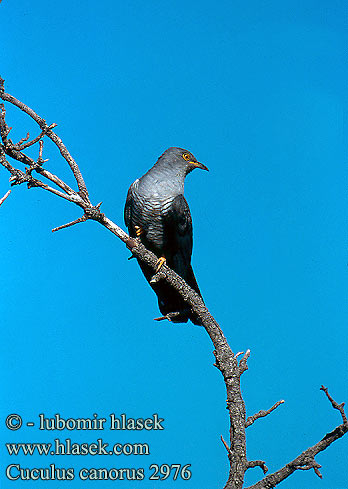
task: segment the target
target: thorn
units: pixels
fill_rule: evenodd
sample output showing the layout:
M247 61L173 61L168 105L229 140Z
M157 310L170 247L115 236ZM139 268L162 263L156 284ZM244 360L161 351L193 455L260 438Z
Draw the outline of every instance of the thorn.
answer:
M65 228L70 227L81 222L83 222L87 220L87 218L85 215L73 221L55 228L51 230L53 231L51 232L55 232L57 231Z

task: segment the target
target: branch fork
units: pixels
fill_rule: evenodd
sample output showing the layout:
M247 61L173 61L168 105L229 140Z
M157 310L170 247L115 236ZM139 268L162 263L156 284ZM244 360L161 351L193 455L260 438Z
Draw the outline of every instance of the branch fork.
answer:
M292 465L295 469L296 470L309 470L313 469L315 473L318 477L322 479L323 477L319 470L322 466L318 463L315 461L314 457L309 456L309 457L304 460L303 465Z

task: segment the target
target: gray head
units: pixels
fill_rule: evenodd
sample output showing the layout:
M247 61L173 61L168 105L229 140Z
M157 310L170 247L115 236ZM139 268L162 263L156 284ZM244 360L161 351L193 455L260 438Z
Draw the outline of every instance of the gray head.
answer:
M160 167L161 169L176 170L177 172L186 176L189 173L196 168L199 168L205 170L209 170L206 166L199 162L197 160L190 152L184 149L177 147L170 147L160 156L155 165L155 167Z

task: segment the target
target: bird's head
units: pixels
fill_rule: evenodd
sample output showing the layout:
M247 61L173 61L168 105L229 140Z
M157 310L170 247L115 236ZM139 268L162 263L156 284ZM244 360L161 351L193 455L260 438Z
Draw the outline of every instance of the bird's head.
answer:
M157 163L164 167L175 169L180 171L186 175L196 168L199 168L208 171L208 168L197 160L190 152L184 149L177 147L171 147L162 154Z

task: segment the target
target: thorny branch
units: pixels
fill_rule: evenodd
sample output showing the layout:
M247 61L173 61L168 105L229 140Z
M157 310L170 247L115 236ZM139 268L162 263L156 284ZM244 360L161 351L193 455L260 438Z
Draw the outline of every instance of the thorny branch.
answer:
M28 188L39 187L79 206L83 211L83 215L71 222L55 227L53 232L89 220L96 220L126 244L132 255L156 270L157 257L146 249L138 240L132 238L100 211L100 204L92 206L85 182L79 168L62 141L54 131L56 124L48 124L29 107L4 91L4 80L0 77L0 97L3 101L8 102L19 108L37 123L41 131L34 139L29 140L29 133L15 144L9 137L11 129L5 121L6 112L4 105L0 103L0 133L1 137L0 150L0 163L11 175L10 180L11 186L26 183ZM215 365L221 372L225 381L230 424L230 440L229 444L220 436L227 451L230 466L228 479L223 489L242 489L245 473L249 468L260 467L265 474L268 470L263 460L248 461L246 455L246 444L245 429L257 419L268 415L284 401L279 401L267 411L262 410L246 419L245 407L240 388L240 377L248 369L247 362L251 351L233 353L220 327L208 310L199 295L189 287L183 279L165 265L162 265L160 274L154 274L153 281L164 280L175 288L198 316L214 345ZM266 489L274 487L296 470L308 470L313 468L316 474L321 476L319 470L320 466L314 459L315 455L328 447L331 443L345 434L348 430L348 425L343 403L339 405L332 399L326 388L322 387L333 407L339 410L342 416L343 423L312 447L306 450L295 459L277 472L269 475L247 489ZM43 159L44 137L48 138L54 143L69 166L76 181L78 190L74 190L61 179L42 166L48 161ZM36 161L28 156L23 151L39 142L39 154ZM6 158L7 157L25 165L24 171L13 166ZM8 192L0 201L0 205L9 196ZM35 178L32 174L36 172L41 179ZM43 179L48 180L52 185L48 185Z

